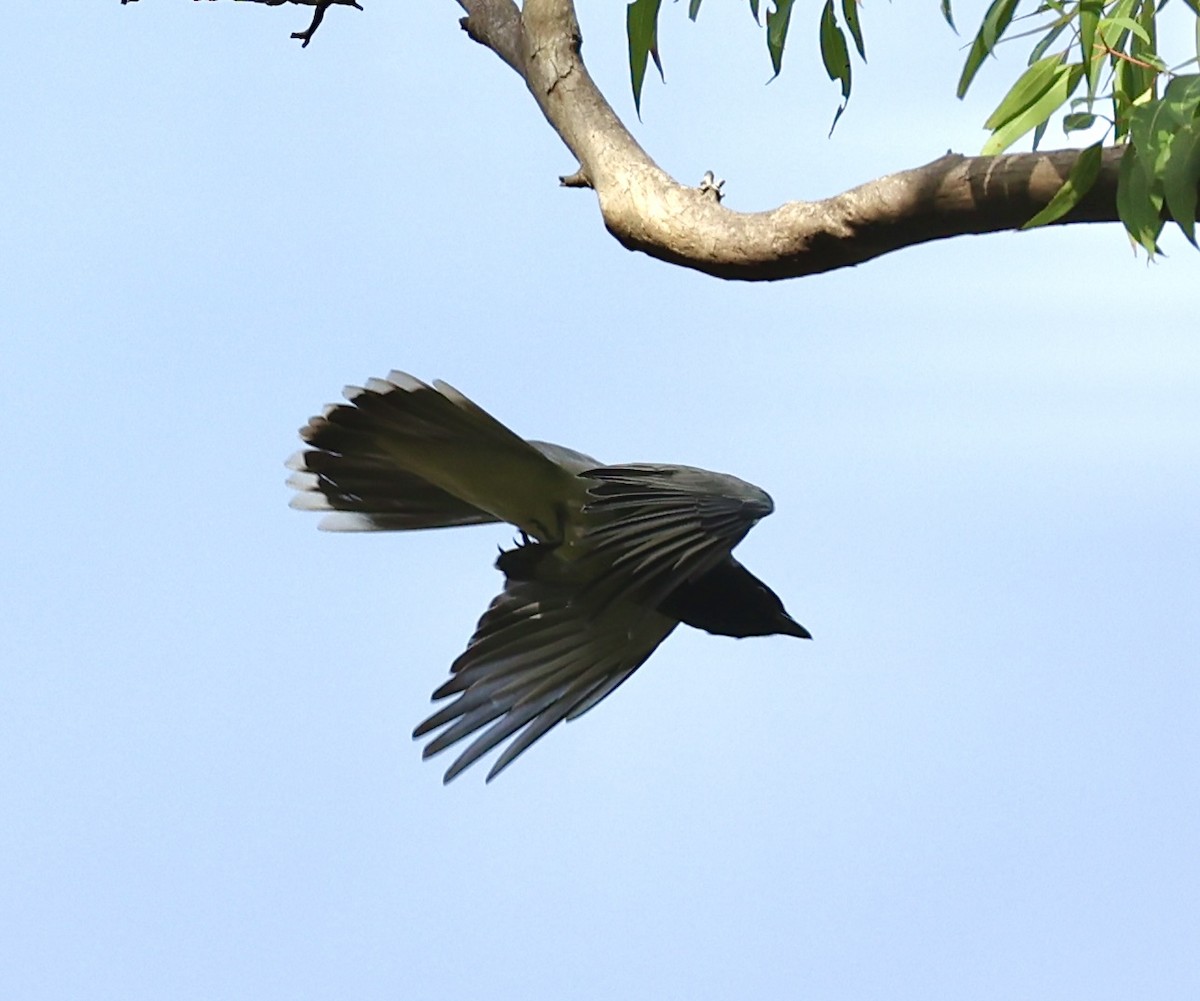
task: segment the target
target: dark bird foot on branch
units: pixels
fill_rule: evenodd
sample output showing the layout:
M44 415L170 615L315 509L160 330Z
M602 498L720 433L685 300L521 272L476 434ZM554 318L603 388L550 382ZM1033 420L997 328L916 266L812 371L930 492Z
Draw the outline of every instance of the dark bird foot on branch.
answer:
M292 33L290 38L302 40L302 48L307 46L323 20L327 9L336 3L353 7L361 11L363 7L355 0L321 0L315 6L313 17L309 26L306 30Z

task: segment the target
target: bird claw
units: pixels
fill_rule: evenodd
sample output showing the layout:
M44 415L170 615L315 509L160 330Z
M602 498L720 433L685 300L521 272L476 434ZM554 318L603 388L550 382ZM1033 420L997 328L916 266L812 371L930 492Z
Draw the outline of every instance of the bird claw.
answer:
M718 179L713 172L711 170L706 171L698 187L701 192L711 195L718 203L723 199L724 195L722 190L725 183L725 179Z

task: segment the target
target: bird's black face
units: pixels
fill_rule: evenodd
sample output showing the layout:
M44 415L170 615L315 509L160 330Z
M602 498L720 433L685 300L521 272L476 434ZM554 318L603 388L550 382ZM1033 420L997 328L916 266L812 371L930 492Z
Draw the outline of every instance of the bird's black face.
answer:
M660 611L696 628L718 635L741 637L781 634L810 639L812 635L787 613L780 599L771 589L730 556L704 575L677 588L659 606Z

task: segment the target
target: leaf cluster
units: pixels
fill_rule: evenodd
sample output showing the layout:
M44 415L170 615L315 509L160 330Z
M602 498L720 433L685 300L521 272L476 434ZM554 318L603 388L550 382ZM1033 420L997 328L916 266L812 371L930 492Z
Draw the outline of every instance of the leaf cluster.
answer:
M1064 132L1103 127L1101 138L1082 150L1058 194L1026 226L1042 226L1067 214L1086 195L1100 174L1102 148L1106 143L1125 146L1118 181L1118 213L1133 241L1154 255L1165 216L1171 216L1194 246L1198 186L1200 182L1200 75L1193 71L1200 60L1200 0L1180 0L1195 18L1193 53L1177 66L1168 66L1159 44L1161 13L1173 0L992 0L968 49L957 88L958 97L964 97L983 66L1000 44L1033 39L1026 67L984 124L991 134L981 150L984 155L999 154L1030 133L1035 150L1052 120L1060 114ZM846 108L852 89L851 44L865 63L866 55L858 0L825 0L816 27L824 69L841 92L831 131ZM651 58L662 75L656 29L663 0L632 0L626 10L632 89L638 112L646 70ZM781 72L795 0L769 0L770 10L760 11L760 0L749 0L750 14L765 30L767 49L776 76ZM956 31L951 0L939 0L942 16ZM688 16L696 20L703 0L688 0Z
M840 86L841 101L834 115L831 133L847 105L853 85L848 34L860 58L865 61L865 48L858 7L859 0L840 0L836 8L833 0L826 0L817 25L822 60L829 79ZM648 62L652 59L662 76L662 66L658 50L657 26L662 0L633 0L627 6L627 31L632 90L639 116L641 94ZM795 0L770 0L770 9L761 17L760 0L749 0L750 11L756 23L765 24L767 49L776 77L780 72ZM688 17L695 22L703 0L688 0Z
M970 46L958 84L958 96L963 98L986 60L1001 42L1035 38L1027 66L985 122L991 134L982 148L983 155L998 154L1031 132L1035 150L1052 119L1061 113L1064 132L1104 127L1101 137L1081 152L1057 196L1025 226L1044 225L1061 217L1078 204L1099 176L1102 148L1106 142L1125 146L1118 178L1118 214L1135 243L1155 255L1166 212L1195 246L1196 189L1200 183L1200 74L1180 72L1200 62L1200 0L1183 0L1196 18L1194 53L1178 66L1169 67L1159 46L1160 19L1170 0L1039 0L1023 13L1021 0L993 0ZM949 0L943 0L943 12L951 22Z

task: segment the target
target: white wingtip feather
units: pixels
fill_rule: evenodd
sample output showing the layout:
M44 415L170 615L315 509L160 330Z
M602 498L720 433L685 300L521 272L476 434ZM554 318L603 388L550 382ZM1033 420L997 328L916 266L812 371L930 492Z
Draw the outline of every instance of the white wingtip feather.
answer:
M333 510L328 500L322 493L308 491L295 494L288 503L292 509L306 511L329 511Z
M428 388L422 381L407 373L397 370L392 370L388 375L388 381L398 388L402 390L410 392Z
M316 490L319 484L319 477L314 473L303 470L292 473L285 482L285 485L298 491L308 492Z
M470 402L463 394L448 383L440 379L433 381L432 386L442 395L460 405Z
M324 516L318 524L318 529L322 531L345 532L360 532L376 530L376 525L370 515L354 512L337 512Z

